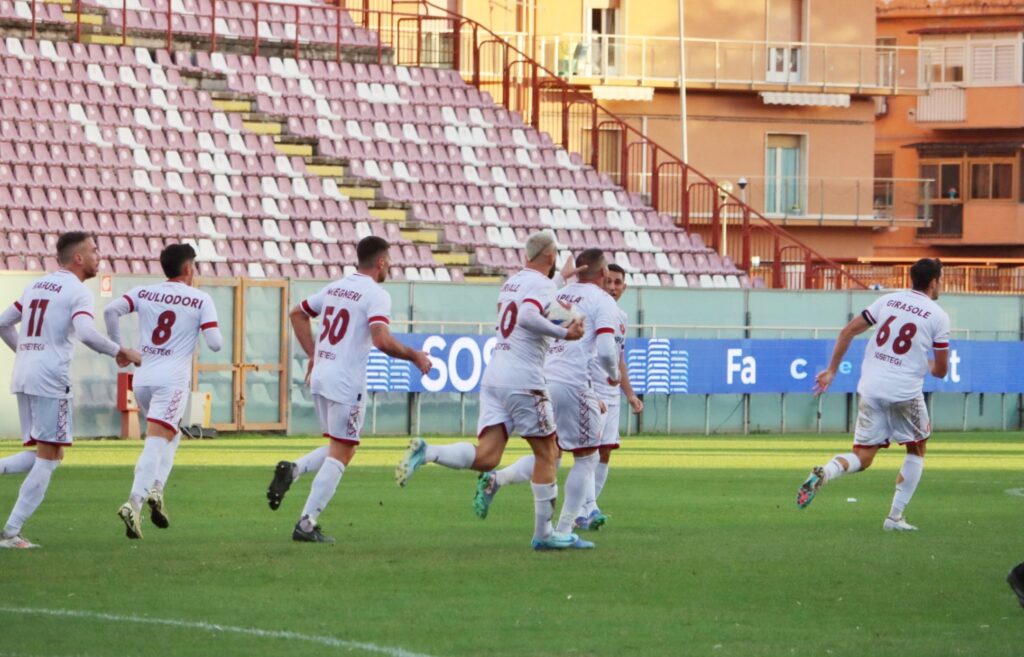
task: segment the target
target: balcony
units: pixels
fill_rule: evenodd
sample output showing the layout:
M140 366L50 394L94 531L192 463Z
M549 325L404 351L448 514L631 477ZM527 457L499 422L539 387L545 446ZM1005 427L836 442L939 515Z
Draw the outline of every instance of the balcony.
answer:
M911 47L686 38L686 88L874 95L881 96L903 94L920 95L928 92L927 77L920 72L926 49ZM537 37L537 57L545 67L574 84L600 86L679 87L679 38L664 37L564 34ZM531 37L513 34L504 36L527 53L532 49Z
M922 179L757 176L713 176L720 188L737 196L766 217L781 225L844 225L903 225L927 227L931 212L930 191L934 181ZM710 201L693 203L690 209L690 221L698 223L711 217ZM739 182L742 178L746 180L746 188L741 190Z
M981 129L1020 128L1024 123L1024 86L1019 85L1003 86L965 86L933 88L927 95L919 96L917 100L916 121L930 128L941 129Z

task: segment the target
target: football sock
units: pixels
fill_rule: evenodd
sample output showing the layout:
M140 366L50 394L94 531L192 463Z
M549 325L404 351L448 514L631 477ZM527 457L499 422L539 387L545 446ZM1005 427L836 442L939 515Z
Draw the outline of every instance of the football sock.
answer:
M433 462L443 466L455 469L470 469L476 457L476 448L472 443L463 442L445 445L427 445L425 456L427 462Z
M566 534L571 533L574 520L579 514L589 491L593 493L595 467L599 460L598 454L594 453L586 456L576 456L565 483L565 493L562 509L556 529L559 533Z
M906 507L910 501L922 476L924 461L923 457L912 454L907 454L900 471L900 479L897 483L891 509L889 516L894 519L901 518Z
M318 472L322 466L326 458L329 451L329 447L325 445L304 455L295 461L295 466L293 469L293 474L294 480L298 480L301 475L312 472Z
M133 508L137 511L148 496L157 478L159 468L164 451L170 446L167 440L161 437L146 437L144 446L136 464L130 498Z
M312 483L310 492L303 510L302 515L315 521L326 507L333 497L345 471L345 466L335 458L327 457L314 479Z
M531 479L535 462L535 458L533 454L522 457L512 464L496 472L495 477L496 482L499 487L511 484L525 483Z
M30 471L36 459L36 451L27 450L22 452L0 459L0 475L24 473Z
M540 484L536 483L531 483L535 507L535 538L544 539L553 534L552 521L558 489L557 483Z
M861 464L859 457L853 453L848 453L835 456L829 463L824 466L825 476L825 483L829 483L845 474L852 474L860 470ZM844 459L849 466L845 469L839 459Z
M41 459L37 458L32 468L20 487L18 499L8 519L3 533L4 537L11 537L19 534L24 524L33 514L43 500L53 473L59 465L61 461Z
M596 506L596 499L599 498L606 482L608 477L609 463L603 463L599 462L596 467L595 472L595 508Z
M181 441L182 434L178 432L172 441L167 444L161 455L160 463L157 469L157 475L153 487L154 491L162 492L171 472L173 466L176 453Z

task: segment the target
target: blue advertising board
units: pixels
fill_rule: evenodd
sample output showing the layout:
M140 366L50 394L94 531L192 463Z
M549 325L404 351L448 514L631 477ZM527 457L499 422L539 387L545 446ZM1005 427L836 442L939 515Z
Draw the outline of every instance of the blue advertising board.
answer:
M626 359L631 382L639 394L811 393L816 373L825 367L831 356L834 340L818 339L661 339L631 338L626 341ZM407 362L394 360L375 349L371 352L367 372L368 389L372 391L403 392L476 392L493 351L495 340L492 336L439 334L398 334L398 339L408 346L425 351L430 355L433 367L429 375L421 376ZM951 347L949 372L944 379L926 377L925 391L988 393L1024 393L1024 342L956 341ZM834 392L855 392L866 342L858 340L853 342L830 389Z

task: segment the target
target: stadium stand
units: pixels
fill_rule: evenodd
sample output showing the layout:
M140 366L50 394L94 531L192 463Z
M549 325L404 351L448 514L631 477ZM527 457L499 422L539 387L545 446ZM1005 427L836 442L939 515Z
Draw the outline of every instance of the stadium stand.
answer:
M0 42L0 212L5 236L0 254L7 270L53 269L52 247L59 231L80 227L97 233L108 272L158 274L153 258L166 240L187 239L195 244L206 276L330 278L340 275L354 260L354 243L364 236L377 233L393 241L393 278L440 281L499 276L520 266L522 244L529 230L552 228L566 250L603 245L637 285L739 288L752 285L748 276L731 262L629 193L502 107L451 70L200 51L189 52L9 36ZM107 22L143 32L167 30L165 3L152 0L103 0L84 9L104 13ZM294 17L277 16L265 4L266 23L228 12L216 19L218 34L285 42L296 37ZM346 14L311 4L300 8L299 40L333 45L336 32L316 29ZM208 2L172 0L174 30L185 35L209 32ZM346 20L342 45L355 53L380 47L377 35ZM1 0L0 17L28 20L25 0ZM37 3L36 21L60 22L68 16L54 4ZM246 3L217 3L241 11L255 11Z

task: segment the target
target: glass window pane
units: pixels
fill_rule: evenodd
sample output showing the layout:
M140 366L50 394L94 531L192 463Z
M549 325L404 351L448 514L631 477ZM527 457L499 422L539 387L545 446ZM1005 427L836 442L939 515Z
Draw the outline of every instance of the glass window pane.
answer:
M246 291L246 313L244 357L246 362L259 363L276 363L280 361L280 351L281 329L280 323L282 295L281 288L275 287L248 287Z
M945 50L945 61L944 82L961 82L964 78L964 48L960 46L955 47L947 47Z
M234 423L234 403L233 372L229 370L219 371L200 372L198 376L198 391L211 393L212 399L212 412L211 419L214 424Z
M995 199L1012 199L1013 165L1008 163L997 163L992 166L992 192L991 197Z
M957 199L961 198L960 180L960 164L943 164L941 167L941 185L943 198L950 199Z
M280 421L280 392L279 381L280 373L273 371L247 371L245 375L245 395L244 420L246 424L255 423L275 423Z
M990 198L991 180L991 165L987 163L982 164L973 164L971 167L971 198L976 199L985 199Z
M931 198L939 198L941 194L941 185L938 184L938 165L932 164L927 164L919 166L920 178L928 179L933 181L929 187L931 191Z

